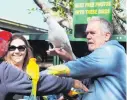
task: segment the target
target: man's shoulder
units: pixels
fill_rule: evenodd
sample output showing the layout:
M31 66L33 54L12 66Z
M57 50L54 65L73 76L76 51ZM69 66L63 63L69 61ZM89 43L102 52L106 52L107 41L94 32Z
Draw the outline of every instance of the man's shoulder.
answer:
M118 50L121 49L119 50L124 50L124 47L116 40L111 40L109 41L102 46L104 48L113 49Z
M104 56L110 56L111 58L111 56L114 57L118 56L119 55L125 55L125 50L123 46L116 42L110 42L106 44L97 49L93 52L93 54L99 56L97 55Z
M105 44L107 45L104 45L99 48L98 48L91 53L91 55L100 56L98 55L103 56L110 56L115 54L115 52L118 53L117 50L118 52L120 48L114 45L112 45L108 44L109 45Z

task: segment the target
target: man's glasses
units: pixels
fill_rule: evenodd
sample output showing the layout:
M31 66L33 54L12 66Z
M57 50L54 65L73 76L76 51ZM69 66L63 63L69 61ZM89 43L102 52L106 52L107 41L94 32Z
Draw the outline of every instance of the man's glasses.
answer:
M15 51L17 48L19 51L23 51L27 48L25 47L27 46L23 45L17 47L12 45L13 46L11 46L7 49L10 51Z

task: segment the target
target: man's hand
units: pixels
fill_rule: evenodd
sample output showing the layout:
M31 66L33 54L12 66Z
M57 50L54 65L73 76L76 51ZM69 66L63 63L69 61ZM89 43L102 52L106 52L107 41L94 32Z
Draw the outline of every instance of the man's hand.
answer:
M82 89L83 91L88 92L89 91L87 87L80 81L78 80L74 80L74 84L73 87L77 89Z
M82 82L78 80L74 80L74 86L73 84L74 89L73 87L68 94L71 98L72 97L76 96L80 94L84 94L86 92L89 92L88 88L83 84L82 83ZM80 89L84 91L84 92L81 92L76 89Z
M73 60L72 54L71 56L68 52L61 48L55 48L53 49L49 49L47 52L47 54L54 55L58 55L62 60L67 61Z

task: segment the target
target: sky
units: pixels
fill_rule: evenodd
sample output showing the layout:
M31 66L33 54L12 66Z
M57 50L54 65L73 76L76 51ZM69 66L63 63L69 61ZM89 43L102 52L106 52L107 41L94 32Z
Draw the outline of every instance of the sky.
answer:
M46 29L48 28L47 24L43 22L43 16L41 11L37 10L38 11L32 11L29 15L29 10L27 9L38 8L34 2L33 0L0 0L0 18L1 18L12 21L17 22L23 24L31 25L37 27ZM46 3L49 1L46 0L42 0ZM49 3L48 4L50 7Z

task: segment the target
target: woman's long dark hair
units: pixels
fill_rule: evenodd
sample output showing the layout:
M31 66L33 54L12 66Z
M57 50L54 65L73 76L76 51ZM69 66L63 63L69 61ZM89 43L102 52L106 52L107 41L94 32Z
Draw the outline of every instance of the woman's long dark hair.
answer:
M11 42L16 39L21 39L23 42L24 40L24 42L26 46L26 55L24 60L22 69L25 70L26 70L26 66L28 63L30 58L33 57L32 48L29 43L23 35L19 34L14 34L16 35L13 35L9 42L9 46L10 46Z

